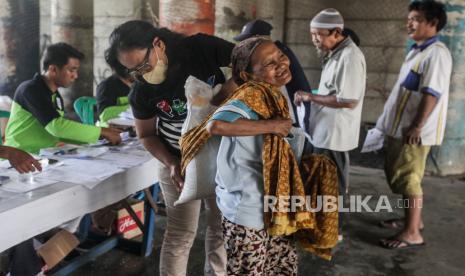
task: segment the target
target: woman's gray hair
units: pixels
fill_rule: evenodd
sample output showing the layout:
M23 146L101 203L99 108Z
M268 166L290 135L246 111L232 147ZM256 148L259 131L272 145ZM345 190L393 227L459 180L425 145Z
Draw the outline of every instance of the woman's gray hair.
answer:
M262 37L253 37L242 41L236 45L232 51L231 59L232 67L232 76L237 85L241 85L245 82L240 78L240 72L244 71L247 72L252 73L252 69L250 65L251 57L255 50L258 46L265 42L272 42L270 39Z

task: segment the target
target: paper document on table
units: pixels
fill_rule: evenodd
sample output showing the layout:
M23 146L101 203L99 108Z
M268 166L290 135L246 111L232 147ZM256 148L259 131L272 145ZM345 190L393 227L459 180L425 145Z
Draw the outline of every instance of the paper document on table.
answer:
M10 178L0 186L3 190L10 192L17 193L23 193L27 192L46 186L57 183L57 180L41 178L41 176L44 172L53 168L61 166L63 163L57 160L53 159L43 159L39 160L42 166L42 172L39 171L21 174L12 168L4 169L1 170L1 175L5 176Z
M368 130L368 132L361 152L362 153L370 152L378 150L382 148L384 143L384 133L383 133L379 130L375 128Z
M120 113L119 116L121 118L129 119L134 120L134 116L131 108L130 106L126 111Z
M111 163L120 168L125 169L131 168L140 165L153 158L148 152L144 151L135 150L125 151L117 151L114 149L98 157L99 160L105 160Z
M68 182L83 185L91 189L97 185L100 182L114 175L123 171L123 170L111 163L106 161L77 159L67 159L63 161L63 166L52 169L42 173L39 177L50 179L59 180L57 181Z
M7 168L11 167L11 165L9 161L9 160L4 159L6 160L1 160L0 163L0 169L9 169Z
M126 126L130 127L135 126L135 123L134 119L120 118L115 118L108 120L108 123L113 125Z
M59 147L45 148L40 150L40 156L47 157L73 158L93 158L98 156L108 151L108 148L104 147L90 147L71 145L66 145Z

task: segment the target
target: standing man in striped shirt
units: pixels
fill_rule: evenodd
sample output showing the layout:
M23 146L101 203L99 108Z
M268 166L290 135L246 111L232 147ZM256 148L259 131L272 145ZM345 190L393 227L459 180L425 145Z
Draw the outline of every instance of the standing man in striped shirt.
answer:
M387 135L385 163L385 174L392 191L397 194L403 195L405 218L388 220L380 223L383 227L395 228L400 231L396 236L381 240L381 246L391 249L403 248L424 245L424 241L420 231L424 227L421 216L423 201L423 193L421 184L424 173L427 156L432 146L441 144L444 134L447 111L452 63L451 54L445 45L437 39L438 32L445 26L447 19L444 4L435 1L425 0L412 2L409 6L409 12L406 26L409 37L416 42L407 55L400 71L399 77L385 105L383 113L377 122L376 127Z

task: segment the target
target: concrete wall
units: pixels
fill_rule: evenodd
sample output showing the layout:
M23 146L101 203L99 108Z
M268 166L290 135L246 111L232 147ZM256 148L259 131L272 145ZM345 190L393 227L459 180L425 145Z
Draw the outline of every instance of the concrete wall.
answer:
M129 20L140 19L146 20L158 26L158 1L154 0L134 0L130 1L124 0L96 0L94 3L94 87L103 80L112 74L111 70L106 63L104 59L104 51L108 48L109 44L108 38L115 27Z
M321 71L320 63L317 57L309 35L309 23L312 17L323 9L332 7L338 9L344 17L346 26L354 30L361 39L361 49L365 55L367 66L367 87L362 120L366 122L374 122L382 111L382 108L391 88L395 82L405 54L405 47L407 39L405 28L406 17L409 0L353 0L349 1L333 0L288 0L286 9L285 32L286 43L294 50L300 61L313 88L317 88Z
M199 33L203 33L213 35L215 27L215 0L159 0L159 10L160 26L165 27L173 31L187 35L193 35Z
M224 39L231 41L233 41L233 37L239 34L244 24L256 18L257 16L257 0L216 0L215 7L215 35Z
M51 28L52 30L51 23L51 0L40 0L40 46L40 59L47 45L51 44Z
M39 44L39 6L37 2L26 0L4 0L0 2L0 95L7 95L12 97L18 85L22 82L29 79L39 70L38 66Z
M118 25L132 19L144 19L158 26L158 0L94 0L94 25L93 68L93 80L94 94L96 85L105 78L111 75L111 71L104 61L104 52L108 45L108 38L113 29ZM40 33L41 55L48 44L51 44L51 0L40 0Z
M64 100L65 111L70 112L74 112L73 104L76 99L82 96L92 96L93 94L93 38L93 0L51 0L51 42L54 43L64 42L74 47L84 54L85 58L81 60L80 65L78 81L74 82L72 86L68 88L61 88L60 90Z

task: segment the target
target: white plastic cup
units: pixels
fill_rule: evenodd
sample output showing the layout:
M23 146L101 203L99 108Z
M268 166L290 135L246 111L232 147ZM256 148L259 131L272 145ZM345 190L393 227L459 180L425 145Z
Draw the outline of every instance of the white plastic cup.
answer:
M18 181L22 183L33 184L34 182L34 174L33 176L32 172L28 172L30 173L23 173L18 175Z

